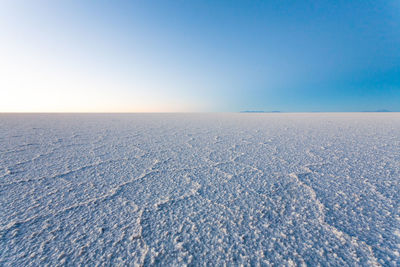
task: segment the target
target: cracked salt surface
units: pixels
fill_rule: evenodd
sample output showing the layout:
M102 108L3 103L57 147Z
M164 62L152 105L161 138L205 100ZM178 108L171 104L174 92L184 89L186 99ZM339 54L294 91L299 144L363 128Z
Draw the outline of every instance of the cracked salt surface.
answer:
M218 265L222 264L269 265L375 265L400 266L400 115L396 113L382 114L190 114L48 115L0 114L0 266L104 264L121 265Z

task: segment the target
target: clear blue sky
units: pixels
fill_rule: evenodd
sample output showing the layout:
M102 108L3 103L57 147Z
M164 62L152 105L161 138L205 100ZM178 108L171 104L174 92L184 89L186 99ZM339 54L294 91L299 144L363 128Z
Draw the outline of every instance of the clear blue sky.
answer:
M151 112L168 111L239 111L243 110L318 111L361 111L383 109L400 112L400 0L355 1L179 1L27 1L10 0L0 2L0 111L146 111Z

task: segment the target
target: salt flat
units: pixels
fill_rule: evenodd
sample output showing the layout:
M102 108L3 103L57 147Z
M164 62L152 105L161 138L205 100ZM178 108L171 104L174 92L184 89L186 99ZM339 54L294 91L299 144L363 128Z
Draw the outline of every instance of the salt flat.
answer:
M67 114L0 114L0 266L104 264L123 265L181 265L190 264L301 265L400 265L400 113L338 113L334 114Z

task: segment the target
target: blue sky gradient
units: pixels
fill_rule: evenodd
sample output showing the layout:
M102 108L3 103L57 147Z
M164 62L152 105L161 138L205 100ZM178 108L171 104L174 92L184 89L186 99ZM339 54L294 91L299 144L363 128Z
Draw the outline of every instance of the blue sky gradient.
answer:
M0 5L0 24L5 33L0 36L0 81L0 112L16 111L138 112L276 110L292 112L323 111L369 111L381 109L400 111L400 1L372 1L3 1Z

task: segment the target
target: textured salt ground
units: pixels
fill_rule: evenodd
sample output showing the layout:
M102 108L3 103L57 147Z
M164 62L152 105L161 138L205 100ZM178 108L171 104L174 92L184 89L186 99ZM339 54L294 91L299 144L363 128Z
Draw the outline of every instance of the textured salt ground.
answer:
M400 114L354 114L102 114L48 115L0 114L0 266L97 264L104 265L181 265L190 264L301 265L400 265Z

